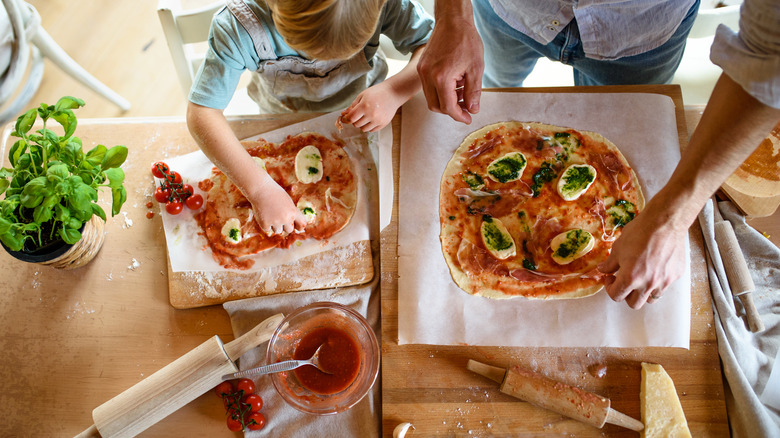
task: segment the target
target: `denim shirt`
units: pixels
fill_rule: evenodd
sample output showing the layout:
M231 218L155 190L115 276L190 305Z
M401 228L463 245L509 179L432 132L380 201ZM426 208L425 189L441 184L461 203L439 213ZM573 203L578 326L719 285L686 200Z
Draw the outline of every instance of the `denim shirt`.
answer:
M542 44L547 44L576 17L584 52L588 58L610 60L642 53L660 46L670 38L695 2L695 0L488 0L494 10L507 24Z
M744 0L740 11L739 32L735 32L726 26L720 25L716 32L710 55L712 62L722 68L724 72L754 98L769 106L780 109L780 5L777 0Z
M209 36L208 48L205 59L196 76L188 97L191 102L211 108L224 109L230 101L244 70L257 71L266 60L260 56L249 33L227 8L223 8L213 19ZM386 34L400 53L409 53L427 42L433 29L433 20L418 3L410 0L390 0L385 4L380 17L377 30L365 47L363 53L369 63L377 55L380 34ZM270 40L271 50L277 55L272 59L287 57L304 57L288 46L273 25L267 5L262 1L247 1L246 3L260 20L266 34Z

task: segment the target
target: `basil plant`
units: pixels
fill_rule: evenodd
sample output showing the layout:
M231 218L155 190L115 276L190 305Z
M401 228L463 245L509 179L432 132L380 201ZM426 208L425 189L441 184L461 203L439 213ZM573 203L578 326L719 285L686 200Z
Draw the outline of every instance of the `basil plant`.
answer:
M128 151L125 146L108 147L99 144L84 154L81 140L74 135L78 121L72 110L84 106L84 100L67 96L62 98L54 105L41 104L38 108L31 109L18 118L11 136L19 139L9 148L8 159L12 168L0 168L0 195L6 194L0 202L0 241L11 251L32 251L60 240L72 245L80 240L82 227L94 214L106 221L106 214L98 202L98 188L110 189L112 196L112 216L118 214L127 197L127 193L123 185L125 175L120 167L127 158ZM63 131L61 135L48 128L54 122L58 123ZM42 122L41 129L31 131L39 116Z

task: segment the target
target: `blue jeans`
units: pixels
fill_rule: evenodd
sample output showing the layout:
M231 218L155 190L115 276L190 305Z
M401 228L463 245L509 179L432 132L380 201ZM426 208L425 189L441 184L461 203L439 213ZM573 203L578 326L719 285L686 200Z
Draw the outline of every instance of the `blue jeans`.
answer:
M484 87L519 87L531 72L539 58L544 56L554 61L559 61L572 67L575 85L669 84L681 61L687 37L697 13L700 1L695 3L670 39L659 47L643 53L614 60L598 60L585 57L576 20L572 20L549 44L543 45L508 25L492 9L487 0L473 0L475 24L483 41L485 53Z

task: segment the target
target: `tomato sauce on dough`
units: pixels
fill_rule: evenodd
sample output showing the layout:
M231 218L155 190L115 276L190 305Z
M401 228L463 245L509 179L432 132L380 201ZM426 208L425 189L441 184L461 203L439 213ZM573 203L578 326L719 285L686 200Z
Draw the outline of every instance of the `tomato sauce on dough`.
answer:
M320 394L333 394L344 390L356 379L360 366L359 346L352 336L342 329L329 327L320 327L304 335L293 354L293 359L300 360L308 359L314 354L318 347L322 345L319 355L320 366L331 374L325 373L313 366L305 366L295 369L294 373L302 385L311 391Z

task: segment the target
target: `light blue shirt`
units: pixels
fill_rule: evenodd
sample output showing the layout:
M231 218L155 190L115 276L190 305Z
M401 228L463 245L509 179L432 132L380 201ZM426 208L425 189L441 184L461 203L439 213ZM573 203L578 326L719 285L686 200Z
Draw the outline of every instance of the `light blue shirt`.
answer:
M226 7L216 14L212 22L209 38L209 45L204 62L197 73L188 97L191 102L211 108L224 109L230 101L244 70L256 71L265 59L261 59L249 34ZM383 8L376 31L365 47L364 52L367 60L371 60L377 52L379 45L379 37L382 33L389 38L399 52L406 54L427 43L433 28L433 20L418 3L410 0L389 0ZM276 30L271 19L270 12L263 1L247 1L246 3L259 19L271 41L272 48L277 57L290 56L304 57L290 48Z
M489 0L496 14L512 27L534 39L541 44L549 44L575 17L579 29L582 46L586 56L593 59L610 60L642 53L659 47L671 37L694 4L696 0Z
M712 62L721 67L726 74L752 96L764 104L780 109L780 3L776 0L745 0L740 11L739 32L735 32L726 26L720 25L716 32L710 55Z

